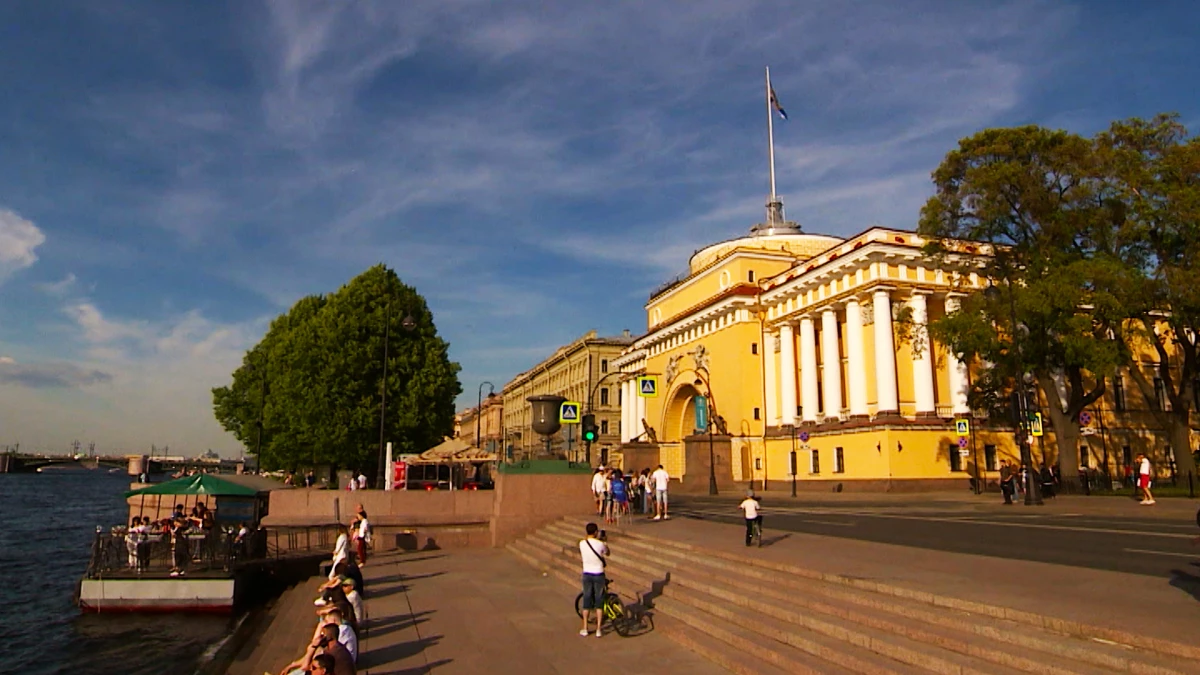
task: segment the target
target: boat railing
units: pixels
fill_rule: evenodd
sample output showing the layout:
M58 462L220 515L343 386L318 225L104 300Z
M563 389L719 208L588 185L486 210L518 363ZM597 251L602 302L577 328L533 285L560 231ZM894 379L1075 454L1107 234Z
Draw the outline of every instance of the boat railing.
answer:
M238 538L237 528L223 527L191 530L181 537L172 537L169 531L130 535L128 528L117 527L107 531L97 528L87 572L87 578L112 577L161 576L181 569L185 574L213 572L228 573L241 564L290 556L332 551L344 526L331 524L327 525L270 527L252 530Z

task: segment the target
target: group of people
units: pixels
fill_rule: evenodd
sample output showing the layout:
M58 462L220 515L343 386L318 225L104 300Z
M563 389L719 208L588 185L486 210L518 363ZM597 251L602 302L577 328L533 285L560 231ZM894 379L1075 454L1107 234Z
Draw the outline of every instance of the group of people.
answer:
M1000 485L1005 504L1013 504L1013 496L1030 488L1028 470L1016 463L1003 458L1000 462ZM1148 457L1142 453L1138 453L1132 465L1125 467L1130 479L1134 481L1140 505L1152 505L1156 503L1151 491L1152 477L1152 467ZM1037 481L1043 496L1053 497L1061 484L1061 477L1056 465L1049 466L1043 465L1032 478ZM1080 469L1080 480L1086 484L1088 478L1086 470Z
M132 519L125 536L128 568L141 572L148 569L150 562L150 544L154 539L167 540L171 546L171 562L170 577L184 576L194 554L200 554L200 550L193 551L191 537L193 533L200 534L205 542L216 525L214 512L208 509L205 503L199 502L192 509L189 515L185 515L184 504L176 504L170 517L156 520L148 516L137 516Z
M319 596L315 601L317 624L311 640L306 643L304 654L281 669L280 675L355 675L358 655L359 636L366 626L367 618L361 569L366 560L366 549L370 541L370 526L364 507L359 503L354 517L337 539L328 575L317 588Z
M596 469L592 477L591 490L595 499L597 515L603 517L606 523L615 523L620 516L636 512L649 515L653 510L655 521L668 518L668 493L670 476L661 464L653 472L647 468L638 473L624 474L620 469L601 466Z

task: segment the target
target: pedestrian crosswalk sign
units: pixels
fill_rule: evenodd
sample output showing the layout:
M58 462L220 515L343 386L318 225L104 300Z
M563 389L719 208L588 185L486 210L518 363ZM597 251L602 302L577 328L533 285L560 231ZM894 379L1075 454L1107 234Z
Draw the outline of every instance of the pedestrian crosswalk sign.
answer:
M1032 436L1037 437L1043 436L1043 421L1041 413L1034 413L1030 420L1030 431Z
M560 411L560 416L559 420L561 424L576 424L580 423L580 403L571 401L565 401L561 404Z
M637 378L638 393L640 397L653 398L658 396L657 378L654 376L642 376Z
M956 434L961 437L970 436L970 424L969 420L964 419L956 420Z

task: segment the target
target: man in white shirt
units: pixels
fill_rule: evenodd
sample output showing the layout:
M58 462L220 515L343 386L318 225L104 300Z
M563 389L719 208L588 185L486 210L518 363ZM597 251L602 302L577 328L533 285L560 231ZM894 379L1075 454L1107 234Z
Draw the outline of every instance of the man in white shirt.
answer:
M1140 504L1145 505L1152 505L1156 503L1150 491L1151 473L1151 466L1147 457L1143 454L1138 454L1138 486L1143 498Z
M357 478L357 488L363 490L367 489L367 478L364 474L360 473Z
M609 552L605 542L598 537L599 527L594 523L588 523L586 527L586 537L580 541L579 546L582 563L582 601L581 606L583 623L580 636L589 636L589 610L594 614L596 626L595 637L602 637L601 629L603 618L603 605L607 584L605 575L606 557Z
M651 482L653 483L655 492L655 513L654 520L668 519L668 498L667 494L670 477L661 463L651 476Z
M747 492L746 499L738 506L743 510L745 519L746 528L745 545L748 547L752 545L753 531L754 524L758 523L761 528L762 517L759 511L759 503L752 490Z
M605 475L603 466L596 469L591 482L591 489L595 498L597 515L601 515L602 504L604 500L605 480Z

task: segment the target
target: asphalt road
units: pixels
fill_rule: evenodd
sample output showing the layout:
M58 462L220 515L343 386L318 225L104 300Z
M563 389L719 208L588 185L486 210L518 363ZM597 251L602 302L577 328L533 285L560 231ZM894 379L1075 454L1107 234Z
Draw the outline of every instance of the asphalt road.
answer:
M761 499L765 541L770 541L772 531L800 532L945 551L1049 563L1168 578L1189 577L1200 581L1200 546L1192 543L1200 533L1194 517L1123 517L1085 513L1086 507L1073 510L1020 506L980 508L968 505L931 501L927 503L863 502L841 505L770 496ZM672 496L672 515L732 523L741 523L740 497Z

